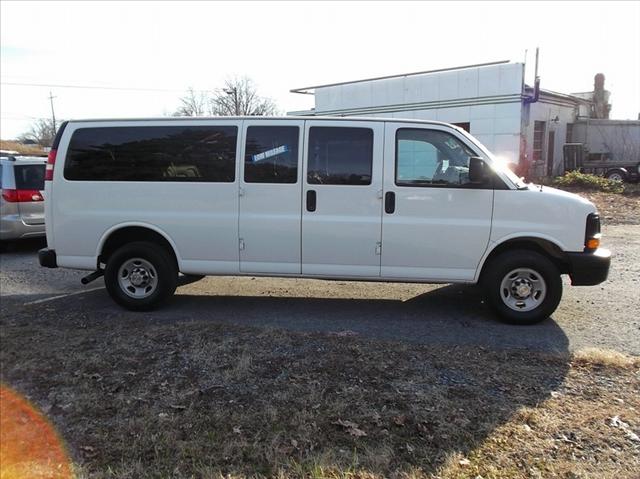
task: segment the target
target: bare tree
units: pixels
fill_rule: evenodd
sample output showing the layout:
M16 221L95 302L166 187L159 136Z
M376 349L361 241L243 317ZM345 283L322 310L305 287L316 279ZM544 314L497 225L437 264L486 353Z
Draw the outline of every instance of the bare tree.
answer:
M29 130L18 137L18 140L22 142L26 140L31 140L44 147L47 146L51 146L56 133L52 119L38 119L30 125Z
M201 91L196 91L192 88L189 88L186 95L180 99L181 104L173 114L173 116L203 116L211 113L209 106L211 101L206 93Z
M218 116L253 116L274 115L278 115L278 109L275 103L269 98L260 96L257 92L255 85L251 79L247 77L236 77L225 81L225 86L215 91L211 99L211 113Z

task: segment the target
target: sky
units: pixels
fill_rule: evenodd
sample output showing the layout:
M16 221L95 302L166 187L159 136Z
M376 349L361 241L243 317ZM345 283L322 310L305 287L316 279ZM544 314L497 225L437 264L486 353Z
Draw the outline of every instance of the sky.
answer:
M526 61L526 83L532 83L535 48L540 47L539 73L542 88L567 93L593 90L593 76L600 71L606 75L605 88L611 91L612 118L637 119L640 111L640 2L333 2L37 2L1 0L0 5L0 137L8 140L27 130L33 119L51 116L50 91L57 118L144 117L173 113L186 89L212 90L232 76L248 76L256 83L259 93L274 100L282 112L312 108L313 96L289 93L298 87L501 60Z

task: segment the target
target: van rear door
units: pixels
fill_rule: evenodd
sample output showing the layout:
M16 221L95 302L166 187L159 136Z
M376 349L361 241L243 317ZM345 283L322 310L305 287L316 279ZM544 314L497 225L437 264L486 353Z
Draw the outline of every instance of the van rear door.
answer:
M302 219L302 274L307 275L357 277L379 277L380 265L382 170L384 122L307 120L305 128L305 158Z

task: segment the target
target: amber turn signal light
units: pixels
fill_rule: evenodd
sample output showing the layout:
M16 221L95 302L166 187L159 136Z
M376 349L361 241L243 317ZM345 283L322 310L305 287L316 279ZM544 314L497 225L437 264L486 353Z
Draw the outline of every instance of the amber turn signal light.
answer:
M591 238L587 240L586 244L586 248L592 250L594 250L598 248L600 244L600 239L598 238Z

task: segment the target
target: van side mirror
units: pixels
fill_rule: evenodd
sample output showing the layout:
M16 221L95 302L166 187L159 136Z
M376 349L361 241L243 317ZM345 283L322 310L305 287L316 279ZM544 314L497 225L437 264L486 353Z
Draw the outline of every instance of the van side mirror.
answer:
M482 158L478 157L469 157L469 179L470 183L477 184L482 184L486 183L489 178L489 167Z

